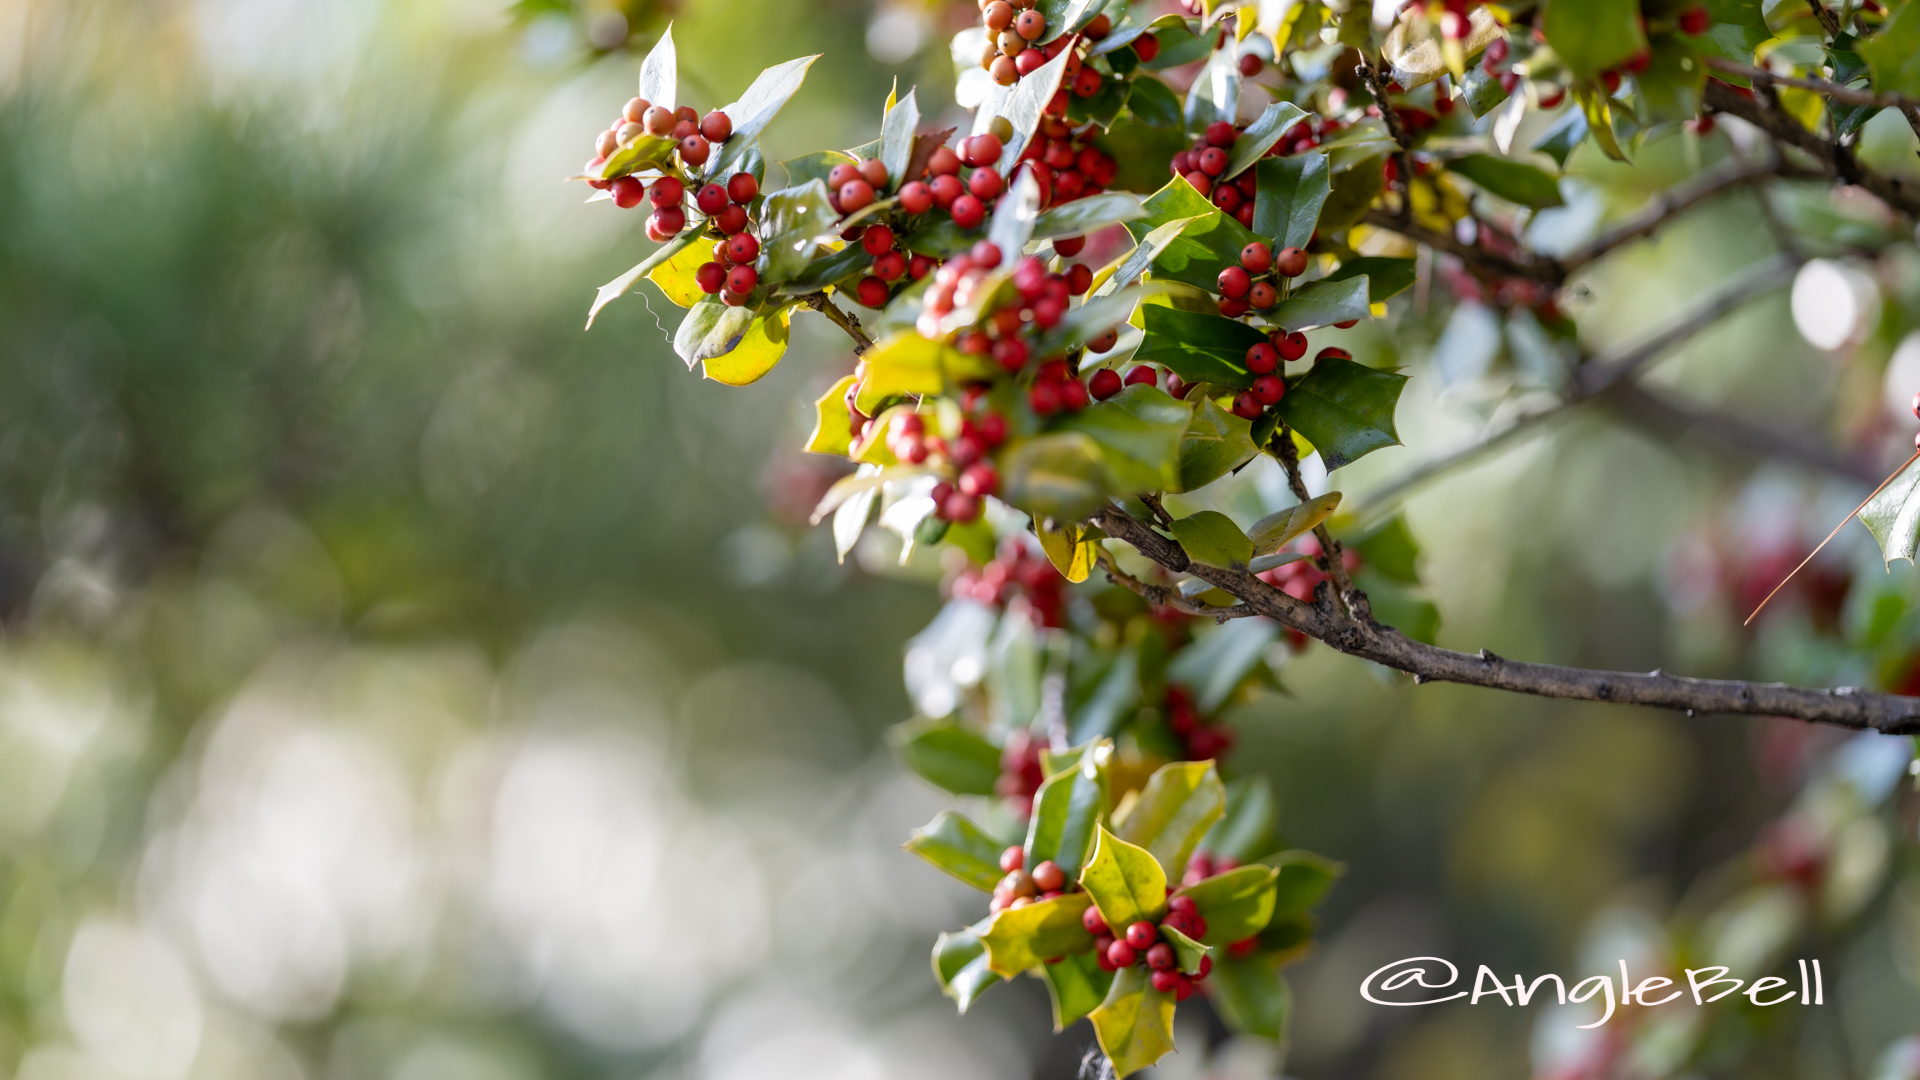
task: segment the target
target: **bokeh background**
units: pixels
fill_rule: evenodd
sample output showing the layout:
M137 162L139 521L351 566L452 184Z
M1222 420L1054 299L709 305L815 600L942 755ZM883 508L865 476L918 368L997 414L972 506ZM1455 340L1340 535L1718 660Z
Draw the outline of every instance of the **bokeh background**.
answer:
M876 554L841 565L803 516L832 469L799 457L813 396L852 362L822 320L799 319L794 353L762 384L732 391L689 374L664 340L672 309L645 287L581 332L591 291L645 252L640 222L562 182L631 89L637 55L672 13L686 97L704 109L730 100L762 66L810 52L827 54L767 140L770 159L870 139L892 79L918 83L929 115L953 85L944 43L969 10L837 0L686 0L676 12L471 0L5 0L0 3L0 1043L0 1076L21 1080L441 1080L1062 1077L1075 1071L1089 1034L1050 1035L1038 986L1018 982L957 1018L926 970L932 935L977 917L978 899L897 849L943 802L891 761L883 730L910 711L899 673L904 643L940 606L930 567L901 573ZM1385 960L1431 953L1528 972L1606 970L1622 949L1650 949L1724 900L1806 799L1852 798L1854 906L1793 947L1825 958L1830 1005L1732 1050L1736 1076L1896 1076L1920 1021L1920 876L1902 740L1875 749L1799 725L1669 716L1412 685L1318 647L1287 668L1287 692L1238 713L1243 766L1274 775L1288 839L1346 862L1315 956L1295 972L1295 1040L1284 1063L1182 1010L1182 1048L1157 1076L1524 1077L1582 1053L1552 1009L1381 1010L1357 998L1358 979ZM1872 213L1814 189L1780 208L1821 225L1826 260L1653 369L1652 386L1830 449L1838 470L1599 407L1405 499L1446 644L1564 662L1905 686L1915 666L1914 583L1856 529L1756 634L1735 613L1847 509L1911 435L1905 397L1920 386L1920 259ZM1360 494L1476 433L1539 390L1541 352L1428 276L1385 328L1352 332L1360 359L1414 374L1400 417L1404 441L1338 478ZM1698 211L1589 279L1573 307L1591 349L1628 342L1773 246L1750 199ZM1534 225L1568 245L1725 147L1680 137L1650 146L1632 171L1577 155L1566 209ZM1868 137L1897 168L1912 136L1877 121Z

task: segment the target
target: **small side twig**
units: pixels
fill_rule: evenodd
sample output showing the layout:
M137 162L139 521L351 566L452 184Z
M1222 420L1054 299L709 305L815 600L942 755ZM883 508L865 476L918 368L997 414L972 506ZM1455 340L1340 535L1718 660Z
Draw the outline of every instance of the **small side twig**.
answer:
M875 344L864 331L857 317L849 315L838 308L824 292L814 292L801 297L801 304L824 315L842 329L853 339L855 356L861 355Z
M1167 607L1188 615L1211 618L1221 622L1234 618L1247 617L1256 614L1244 604L1224 608L1194 601L1182 596L1177 588L1152 584L1135 578L1121 570L1110 554L1101 549L1097 557L1098 563L1110 581L1135 593L1154 605Z
M1759 85L1776 85L1808 90L1843 104L1906 109L1920 106L1920 101L1897 93L1886 93L1849 87L1823 79L1777 74L1767 69L1744 64L1718 57L1704 56L1703 61L1709 69L1737 76Z
M1312 530L1321 548L1321 554L1315 558L1316 566L1331 579L1347 611L1357 617L1370 617L1370 603L1363 592L1354 587L1345 569L1342 548L1322 522ZM1290 490L1298 501L1304 504L1312 499L1300 470L1298 450L1289 427L1282 422L1268 443L1269 449L1281 464L1288 479Z

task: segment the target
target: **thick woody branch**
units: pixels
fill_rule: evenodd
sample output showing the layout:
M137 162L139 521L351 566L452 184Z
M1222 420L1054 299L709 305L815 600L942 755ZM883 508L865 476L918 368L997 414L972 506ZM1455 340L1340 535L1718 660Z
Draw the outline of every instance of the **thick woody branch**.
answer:
M1369 617L1348 617L1324 593L1312 604L1301 602L1246 572L1193 563L1179 545L1119 509L1110 506L1096 513L1091 520L1111 536L1129 543L1148 558L1175 573L1190 573L1240 599L1250 609L1349 654L1412 674L1417 682L1444 681L1559 699L1641 705L1704 714L1779 716L1855 729L1898 734L1920 734L1920 700L1847 687L1818 689L1734 680L1707 680L1673 676L1661 671L1631 673L1512 661L1483 650L1475 656L1417 642Z
M1451 255L1486 272L1504 276L1536 280L1557 286L1566 278L1566 271L1556 260L1529 252L1520 252L1511 257L1491 251L1477 245L1464 243L1453 236L1411 222L1403 221L1390 212L1377 208L1369 208L1361 219L1364 224L1396 233L1416 242Z
M1810 131L1768 99L1771 93L1764 88L1750 99L1728 84L1710 79L1705 88L1705 102L1712 109L1736 117L1761 130L1780 142L1808 154L1827 175L1863 188L1909 218L1920 217L1920 188L1896 178L1881 175L1858 164L1849 148L1829 141Z
M857 318L847 314L837 307L823 291L804 295L800 301L802 305L825 315L853 339L855 356L861 355L875 343L867 336Z

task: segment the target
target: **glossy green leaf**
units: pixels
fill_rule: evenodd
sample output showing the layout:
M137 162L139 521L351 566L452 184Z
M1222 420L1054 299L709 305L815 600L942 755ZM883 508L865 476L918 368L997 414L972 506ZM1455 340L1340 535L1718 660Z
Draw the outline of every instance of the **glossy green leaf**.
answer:
M1236 619L1207 631L1199 641L1181 650L1167 668L1167 679L1187 685L1194 693L1198 707L1203 714L1217 711L1263 660L1279 631L1277 625L1269 621L1254 619Z
M1194 975L1199 973L1202 959L1212 951L1210 947L1194 940L1173 926L1162 926L1160 931L1162 936L1172 947L1177 959L1177 969L1185 974Z
M855 376L850 374L839 380L815 401L816 425L804 449L806 452L846 456L851 450L851 419L844 402L845 391L855 382Z
M1253 232L1269 240L1273 248L1307 247L1317 227L1322 209L1331 191L1331 175L1326 154L1311 152L1289 157L1262 159L1256 167L1257 186Z
M1033 7L1046 17L1046 29L1036 43L1043 45L1067 33L1079 30L1089 21L1102 5L1102 0L1039 0Z
M1857 48L1872 70L1874 88L1880 91L1920 97L1920 6L1908 1L1893 12L1879 32L1861 41Z
M1048 779L1035 795L1025 846L1025 866L1034 868L1047 859L1054 862L1071 878L1077 878L1089 855L1107 798L1106 771L1101 763L1111 752L1111 745L1103 743L1089 749L1078 766Z
M671 139L642 134L610 155L598 170L597 178L610 179L649 169L665 169L670 166L677 141Z
M1556 179L1539 169L1521 162L1490 155L1476 154L1451 160L1447 164L1448 170L1469 180L1486 192L1518 205L1540 208L1564 205Z
M749 308L725 306L716 298L709 298L688 309L676 333L674 344L675 351L691 368L694 364L729 352L740 342L753 322L754 314Z
M1268 320L1288 330L1296 330L1371 317L1370 284L1364 276L1341 279L1321 279L1299 287L1268 314Z
M1142 919L1157 921L1166 909L1167 877L1161 863L1146 849L1121 840L1103 826L1097 829L1095 849L1078 880L1109 927L1123 927Z
M1468 69L1466 78L1462 84L1462 96L1475 120L1483 117L1510 97L1499 76L1489 73L1483 65L1473 65Z
M1773 36L1763 16L1764 0L1706 0L1711 23L1706 34L1694 40L1705 50L1742 64L1752 64L1756 48Z
M1581 108L1573 108L1568 110L1533 144L1532 149L1546 154L1551 157L1563 168L1572 152L1585 140L1589 130L1587 116Z
M1151 989L1145 967L1134 965L1117 972L1106 999L1091 1015L1097 1038L1117 1077L1123 1078L1148 1066L1174 1050L1172 1027L1175 1005L1174 996Z
M1157 226L1143 237L1132 251L1114 266L1111 273L1103 271L1095 276L1096 285L1089 297L1089 303L1135 283L1189 224L1204 219L1197 216L1176 219Z
M920 119L915 90L911 88L907 95L887 110L883 119L881 135L881 145L878 158L886 168L888 180L885 191L896 191L907 178L909 161L913 153L915 135Z
M1004 909L992 917L981 939L988 951L989 967L1005 979L1043 964L1051 958L1089 950L1094 940L1081 921L1091 901L1086 893L1070 893L1021 907Z
M1241 959L1226 957L1217 958L1210 979L1212 1004L1224 1023L1233 1030L1279 1041L1286 1037L1291 1001L1289 989L1276 964L1268 957L1257 956Z
M1236 118L1241 80L1233 49L1222 49L1212 53L1195 77L1187 92L1184 104L1185 130L1190 137L1198 138L1210 124L1219 121L1233 122Z
M672 35L672 26L671 22L644 60L638 77L638 95L654 105L672 111L677 107L677 51Z
M1145 339L1136 353L1137 359L1161 363L1190 383L1208 382L1241 389L1251 384L1252 377L1245 367L1245 355L1253 345L1265 341L1267 336L1247 324L1215 314L1190 312L1158 304L1147 304L1143 309Z
M1124 819L1115 820L1116 837L1149 852L1172 880L1179 878L1192 851L1224 810L1225 790L1212 761L1170 763L1155 771L1128 810Z
M1168 490L1182 492L1195 491L1245 464L1259 453L1250 436L1250 422L1227 411L1210 399L1203 398L1193 409L1192 417L1182 437L1179 451L1178 484Z
M1376 449L1399 444L1393 413L1407 376L1371 369L1347 359L1330 358L1318 362L1302 380L1290 387L1277 410L1286 423L1306 437L1318 451L1330 472Z
M1103 504L1115 487L1098 444L1083 432L1064 432L1042 436L1020 443L1004 460L1003 499L1034 516L1080 522Z
M1202 839L1198 849L1241 862L1248 862L1269 852L1274 844L1277 805L1269 780L1264 776L1257 775L1238 778L1226 783L1226 806L1222 816Z
M904 847L961 881L989 893L1003 876L998 861L1005 846L961 814L947 809L941 812L927 825L914 831Z
M1360 554L1369 568L1391 579L1410 584L1419 584L1417 565L1420 547L1408 528L1402 515L1397 513L1346 544Z
M1104 55L1129 46L1142 35L1176 27L1184 31L1187 24L1182 16L1170 13L1159 16L1149 21L1124 23L1115 27L1107 36L1092 44L1087 53L1089 57ZM1116 17L1125 14L1120 5L1109 5L1115 8L1109 15Z
M590 310L586 326L590 329L597 314L611 301L623 295L658 266L668 262L700 238L698 230L688 228L678 236L659 247L640 263L613 281L599 288Z
M1341 502L1341 492L1329 492L1303 503L1278 511L1259 520L1247 532L1257 554L1266 554L1275 551L1318 525L1331 515Z
M1114 974L1101 969L1090 951L1066 956L1058 961L1041 965L1040 970L1048 987L1056 1034L1061 1032L1099 1007L1110 990Z
M920 718L896 726L890 733L895 750L913 772L955 795L992 795L1001 770L1001 749L974 731L950 720Z
M1881 547L1885 563L1889 564L1899 558L1913 563L1920 550L1920 460L1906 466L1860 511L1859 516Z
M1585 86L1576 86L1572 92L1575 102L1586 115L1588 132L1596 146L1611 159L1618 161L1627 160L1615 132L1612 101L1599 91Z
M1841 85L1848 85L1871 77L1870 67L1858 51L1858 40L1854 35L1842 32L1829 43L1827 50L1833 81ZM1873 105L1851 105L1828 99L1827 106L1832 133L1841 138L1848 138L1856 134L1863 125L1881 110Z
M848 281L852 277L865 275L872 264L873 257L857 244L850 244L838 251L831 251L823 245L817 247L813 258L800 272L776 287L776 293L798 296L818 291L832 285Z
M1201 940L1208 945L1226 945L1254 936L1267 926L1276 908L1280 871L1262 864L1254 864L1210 877L1194 885L1179 889L1176 894L1191 897L1207 924L1207 932Z
M1184 282L1211 291L1216 289L1219 272L1238 263L1241 249L1260 238L1206 200L1182 177L1176 177L1143 203L1148 215L1126 225L1137 243L1161 225L1183 218L1198 217L1179 233L1152 264L1153 276Z
M1072 522L1062 523L1047 518L1034 521L1034 530L1048 559L1069 583L1085 582L1097 560L1097 544L1086 536L1092 529Z
M1182 127L1183 121L1181 101L1175 92L1158 79L1148 76L1143 76L1134 80L1132 92L1128 100L1127 109L1138 122L1151 127L1176 130Z
M1289 128L1309 115L1291 102L1277 101L1269 104L1236 138L1229 150L1229 162L1220 179L1233 179L1262 159Z
M1412 286L1417 279L1417 259L1370 256L1347 259L1323 281L1342 281L1365 275L1368 282L1368 300L1374 304L1381 303Z
M755 145L760 135L801 86L812 63L820 57L816 55L796 59L765 69L738 100L722 109L733 122L732 135L718 147L707 163L704 175L710 178L726 177L738 170L736 166Z
M1150 126L1133 118L1123 116L1105 133L1094 136L1093 144L1114 159L1117 167L1114 180L1107 188L1149 194L1158 191L1168 180L1167 162L1175 153L1188 148L1189 142L1179 124L1166 128Z
M997 169L1004 176L1011 175L1024 149L1033 136L1048 104L1061 85L1069 55L1064 49L1057 57L1020 79L1006 99L1003 114L1013 126L1012 138L1006 140ZM984 130L984 123L992 119L983 108L976 120L976 130Z
M1216 511L1202 511L1189 517L1175 521L1171 529L1191 559L1202 564L1224 568L1244 569L1252 559L1254 544L1229 517Z
M1289 850L1269 861L1277 868L1274 896L1274 909L1278 911L1302 911L1316 906L1344 871L1342 864L1312 852L1301 850Z
M1052 208L1040 214L1032 229L1032 239L1042 239L1087 235L1106 226L1140 219L1147 214L1137 197L1123 192L1104 192L1097 195L1077 199Z
M1332 177L1330 194L1320 213L1320 228L1331 234L1358 222L1384 188L1383 168L1386 157L1381 154L1357 162L1345 169L1337 169Z
M758 231L762 244L764 267L761 273L762 282L769 285L784 283L805 271L822 242L832 239L838 216L832 209L826 184L817 178L799 186L768 193L761 208Z
M1103 80L1098 92L1090 98L1070 97L1067 117L1070 123L1078 125L1090 122L1104 128L1112 125L1121 113L1130 97L1133 83L1117 79Z
M979 936L987 928L987 919L959 932L941 933L936 940L932 955L932 967L945 995L954 1000L961 1015L987 988L1003 980L989 967L986 947Z
M1541 27L1548 43L1574 73L1583 78L1589 78L1630 58L1647 46L1641 24L1638 0L1548 0Z
M1161 490L1177 482L1180 445L1190 419L1190 407L1156 387L1136 385L1124 388L1120 394L1072 415L1059 424L1059 430L1084 433L1098 443L1111 476L1126 491Z
M839 151L817 151L781 162L789 185L795 187L804 186L809 180L819 180L824 183L833 168L838 165L857 165L859 160Z

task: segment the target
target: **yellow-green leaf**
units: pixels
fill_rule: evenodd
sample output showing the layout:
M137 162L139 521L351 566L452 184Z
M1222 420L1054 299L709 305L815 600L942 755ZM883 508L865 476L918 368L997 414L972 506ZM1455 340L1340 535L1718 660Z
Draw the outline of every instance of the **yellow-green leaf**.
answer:
M1109 927L1124 927L1140 919L1156 920L1164 913L1167 893L1165 872L1150 851L1119 839L1102 826L1098 830L1093 854L1078 880Z
M1062 524L1050 518L1035 521L1036 534L1049 560L1069 582L1078 583L1086 580L1096 562L1097 541L1085 538L1090 531L1075 523Z
M1265 865L1250 865L1222 874L1212 876L1194 885L1180 889L1175 894L1192 898L1207 925L1207 933L1200 939L1206 945L1227 945L1258 934L1271 920L1276 904L1276 884L1281 871Z
M1136 964L1117 973L1106 1000L1090 1014L1098 1040L1113 1067L1116 1077L1124 1077L1150 1065L1175 1049L1171 1029L1175 1006L1174 996L1153 990L1144 968Z
M1040 970L1048 986L1053 1011L1054 1031L1059 1033L1100 1006L1110 989L1114 975L1100 968L1092 952L1067 956L1056 962L1042 964Z
M1254 555L1272 553L1326 520L1338 506L1342 497L1341 492L1329 492L1309 501L1272 514L1255 523L1247 532L1254 545Z
M963 382L990 379L998 369L989 359L962 353L943 343L930 340L913 331L902 331L877 344L863 356L868 372L856 403L862 412L872 416L881 401L900 395L930 395L942 393Z
M845 392L854 384L855 376L847 375L835 383L823 396L816 400L816 425L804 449L807 452L844 456L850 452L852 435L851 420L845 404Z
M687 309L707 296L698 286L696 275L700 267L712 260L711 250L705 245L695 243L686 247L666 261L654 267L647 275L647 279L657 286L670 302Z
M1225 809L1225 790L1212 761L1170 763L1158 769L1113 827L1118 839L1148 851L1169 878L1178 878L1195 846Z
M1003 977L1011 977L1041 964L1050 958L1088 950L1094 940L1082 922L1083 914L1091 902L1087 893L1071 893L1022 907L1004 909L993 917L981 938L987 949L990 968Z
M790 309L782 308L773 313L754 320L736 346L728 352L703 360L703 370L706 377L729 386L744 386L756 381L774 368L785 354L789 337Z
M1160 933L1172 947L1177 959L1179 971L1189 975L1198 975L1203 958L1212 951L1210 947L1192 939L1173 926L1162 926Z
M1172 530L1190 558L1195 561L1209 566L1244 569L1253 557L1254 544L1229 517L1216 511L1202 511L1173 523Z

